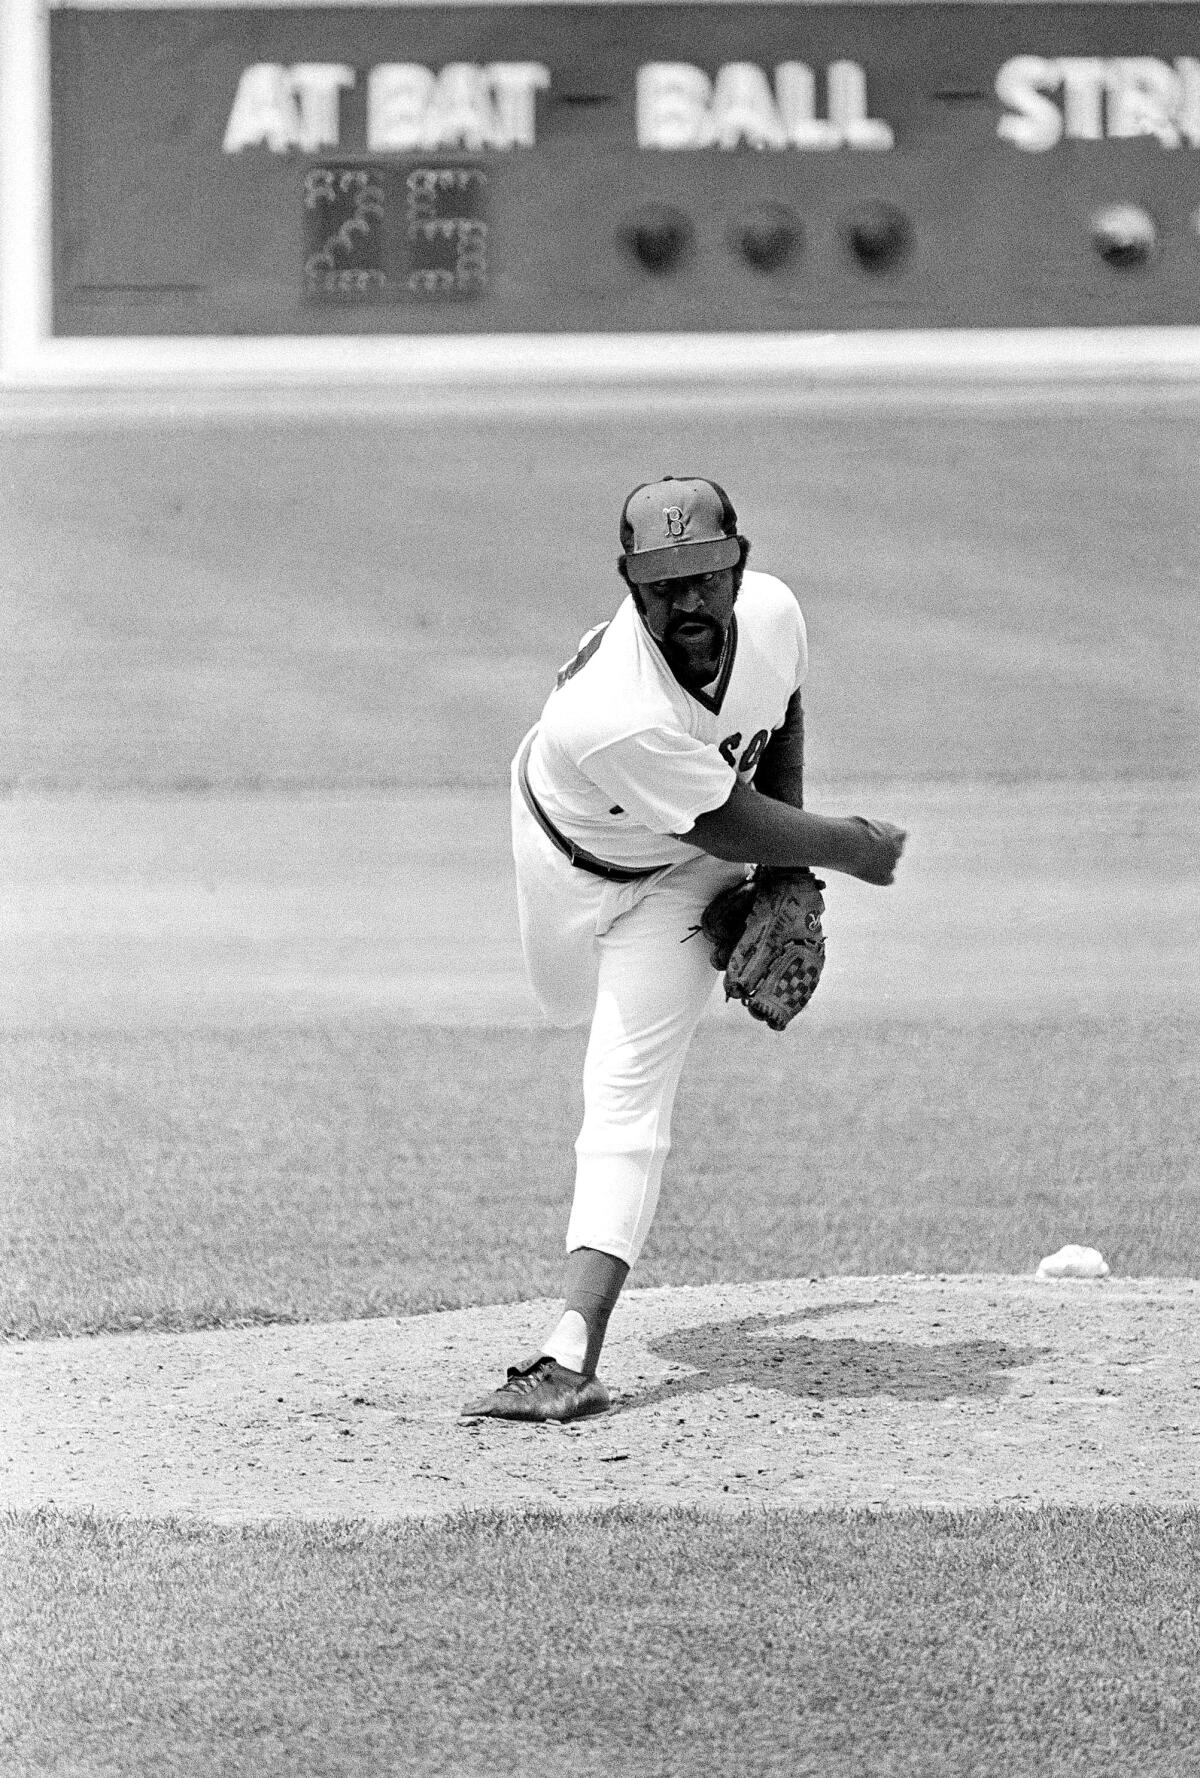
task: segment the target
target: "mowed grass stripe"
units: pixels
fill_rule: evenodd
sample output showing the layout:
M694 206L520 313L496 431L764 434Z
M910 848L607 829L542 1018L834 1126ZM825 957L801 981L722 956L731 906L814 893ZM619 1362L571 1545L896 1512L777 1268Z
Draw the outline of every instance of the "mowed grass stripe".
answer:
M741 424L704 405L665 424L637 389L622 412L490 417L370 413L225 421L0 434L0 535L4 536L5 598L0 610L0 785L32 788L505 784L512 752L582 633L614 610L624 590L614 570L619 508L628 490L672 460L715 475L731 490L757 565L794 585L809 626L813 666L805 692L810 767L819 777L1038 778L1178 777L1200 772L1193 575L1196 402L1132 392L1104 406L1026 393L1021 404L871 398L847 407L749 407Z
M583 1035L539 1031L458 1031L377 1025L298 1030L0 1039L0 1333L19 1336L399 1314L556 1294L572 1183ZM1116 1274L1200 1275L1200 1094L1195 1089L1200 1019L1069 1021L987 1027L885 1024L774 1034L715 1022L699 1031L676 1106L676 1142L638 1284L701 1283L802 1275L959 1271L1025 1272L1068 1239L1100 1246Z
M0 1521L0 1557L7 1599L0 1715L6 1771L50 1770L154 1778L162 1773L454 1775L458 1778L635 1778L672 1774L1012 1778L1012 1774L1178 1775L1200 1752L1200 1511L769 1514L720 1519L689 1511L618 1511L570 1521L547 1514L475 1516L435 1527L276 1526L247 1530L31 1515Z

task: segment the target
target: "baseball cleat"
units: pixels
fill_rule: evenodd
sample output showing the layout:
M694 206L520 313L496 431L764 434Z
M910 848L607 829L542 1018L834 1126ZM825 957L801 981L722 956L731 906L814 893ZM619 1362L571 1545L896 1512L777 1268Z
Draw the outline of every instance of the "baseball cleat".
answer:
M547 1355L540 1355L522 1366L509 1366L506 1382L493 1393L465 1404L460 1411L463 1417L490 1417L506 1420L563 1422L604 1412L610 1405L609 1393L599 1378L568 1369Z

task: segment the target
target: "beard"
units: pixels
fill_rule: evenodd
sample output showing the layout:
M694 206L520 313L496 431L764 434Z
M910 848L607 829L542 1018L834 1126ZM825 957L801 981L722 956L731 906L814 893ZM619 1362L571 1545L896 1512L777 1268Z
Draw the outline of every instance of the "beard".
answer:
M683 618L673 619L667 626L660 646L676 678L685 686L702 686L716 676L727 636L724 627L713 617L700 613Z

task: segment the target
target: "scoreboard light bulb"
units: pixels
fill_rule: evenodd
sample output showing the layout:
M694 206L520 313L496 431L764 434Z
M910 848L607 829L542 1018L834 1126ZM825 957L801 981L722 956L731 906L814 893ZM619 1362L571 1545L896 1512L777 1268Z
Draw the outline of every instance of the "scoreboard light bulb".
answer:
M1129 202L1120 202L1105 207L1094 213L1091 222L1092 239L1098 253L1110 265L1121 268L1142 265L1152 256L1157 244L1158 234L1154 219L1144 208Z

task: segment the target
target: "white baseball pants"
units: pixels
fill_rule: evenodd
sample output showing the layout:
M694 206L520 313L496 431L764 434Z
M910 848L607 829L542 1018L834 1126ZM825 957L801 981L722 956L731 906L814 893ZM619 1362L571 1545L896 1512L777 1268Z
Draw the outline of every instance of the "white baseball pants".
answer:
M745 868L701 854L631 883L612 882L575 867L552 843L527 808L513 764L512 833L521 939L531 986L549 1022L564 1028L592 1021L584 1069L584 1119L576 1144L576 1183L566 1242L568 1252L586 1245L635 1264L656 1210L663 1165L670 1147L672 1105L692 1035L718 981L703 937L691 931L714 894L745 876Z

